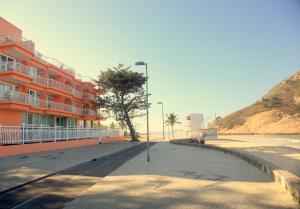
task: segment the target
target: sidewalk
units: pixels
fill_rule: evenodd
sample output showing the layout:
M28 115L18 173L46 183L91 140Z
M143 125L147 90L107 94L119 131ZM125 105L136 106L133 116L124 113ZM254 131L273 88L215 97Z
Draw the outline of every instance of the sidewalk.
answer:
M78 198L67 204L66 209L89 209L136 208L161 208L168 209L201 208L205 209L209 208L254 209L258 208L271 209L275 208L280 209L297 208L297 203L293 201L291 196L285 192L282 188L277 186L267 175L245 162L233 156L216 151L194 147L176 145L165 142L161 142L151 147L150 152L151 163L146 163L146 152L144 152L117 169L88 190Z
M52 151L18 155L15 156L3 157L0 158L0 191L2 191L40 177L62 170L91 160L132 146L136 145L136 143L126 142L118 142L120 143L102 144L95 144L88 146L73 148L63 149ZM54 143L47 143L50 144L56 144ZM0 151L2 148L0 146Z

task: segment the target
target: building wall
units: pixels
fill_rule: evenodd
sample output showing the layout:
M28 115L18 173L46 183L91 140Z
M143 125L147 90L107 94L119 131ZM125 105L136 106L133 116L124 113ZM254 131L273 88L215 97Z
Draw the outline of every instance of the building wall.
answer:
M6 20L0 17L0 35L3 35L8 36L14 40L15 41L21 41L22 37L22 30L21 30L15 26L10 23Z
M74 72L60 66L66 66L62 63L58 64L49 61L38 53L34 53L34 48L30 50L32 53L28 53L28 49L22 41L22 30L21 30L4 19L0 17L0 55L3 55L0 65L1 69L0 74L0 83L6 83L14 86L14 91L20 93L29 94L29 90L36 91L38 96L33 98L40 100L46 100L46 98L51 98L48 100L52 104L55 102L60 104L58 105L65 105L72 106L72 111L68 108L61 108L57 111L45 108L45 106L39 106L33 107L33 105L17 104L18 109L14 106L5 106L9 100L0 95L0 106L2 102L0 117L0 124L11 125L21 125L24 120L20 111L21 107L24 116L27 113L45 116L50 115L56 116L53 120L54 125L57 117L67 118L65 123L76 124L78 119L84 121L84 124L90 125L88 121L99 120L100 117L96 115L97 108L95 98L96 95L102 93L95 89L95 85L90 82L85 82L76 78ZM5 63L12 64L17 64L26 69L24 71L20 70L16 73L16 70L8 69ZM89 93L89 98L82 97L70 90L70 88L74 88L82 94ZM48 86L51 80L56 81L52 83L59 82L59 88L51 87ZM8 36L14 41L8 42L1 40L1 35ZM9 112L12 117L8 120L4 120ZM46 83L36 81L37 78L47 81ZM80 110L73 111L74 106L75 107ZM6 93L2 89L2 93ZM42 101L41 104L46 102Z
M1 125L14 126L20 126L22 123L22 112L15 111L5 110L0 109L0 123Z

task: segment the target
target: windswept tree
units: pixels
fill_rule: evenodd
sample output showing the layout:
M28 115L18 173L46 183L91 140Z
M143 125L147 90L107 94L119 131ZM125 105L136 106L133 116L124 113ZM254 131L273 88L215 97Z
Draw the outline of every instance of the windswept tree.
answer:
M175 124L180 124L179 120L178 122L179 118L173 113L171 113L167 115L167 120L166 118L165 125L167 126L171 126L172 133L172 137L174 140L174 132L173 128Z
M113 116L118 123L126 123L126 124L130 131L132 141L138 141L134 128L133 123L133 119L137 117L141 117L145 115L144 111L147 107L143 85L144 85L146 81L146 77L141 73L131 71L130 67L126 67L122 64L119 64L117 67L109 68L105 71L101 72L99 79L95 81L99 87L106 90L106 94L102 96L97 99L99 104L100 105L104 106L106 112L109 116Z

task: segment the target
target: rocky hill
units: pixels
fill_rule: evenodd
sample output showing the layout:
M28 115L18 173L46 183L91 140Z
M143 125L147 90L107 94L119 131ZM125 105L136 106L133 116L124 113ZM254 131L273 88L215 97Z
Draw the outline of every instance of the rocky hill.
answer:
M273 88L264 96L259 100L253 104L216 121L219 129L219 133L230 134L277 134L275 133L284 134L300 134L300 71L294 75L283 81L278 85Z

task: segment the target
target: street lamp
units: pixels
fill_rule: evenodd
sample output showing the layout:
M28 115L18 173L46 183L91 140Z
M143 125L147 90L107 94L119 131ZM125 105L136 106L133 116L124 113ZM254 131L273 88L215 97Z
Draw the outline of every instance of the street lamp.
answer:
M157 104L161 104L162 106L162 114L163 128L163 140L165 140L165 136L164 123L164 114L163 103L162 102L158 102Z
M142 61L140 61L135 63L136 66L145 66L146 72L146 102L147 108L146 112L147 118L147 162L150 162L149 145L149 109L148 96L149 98L148 91L148 78L147 63Z

